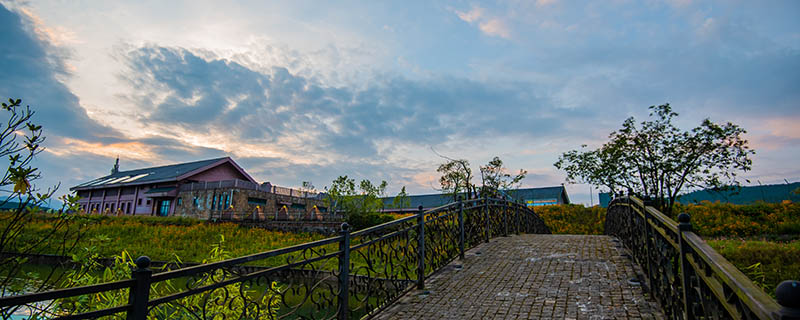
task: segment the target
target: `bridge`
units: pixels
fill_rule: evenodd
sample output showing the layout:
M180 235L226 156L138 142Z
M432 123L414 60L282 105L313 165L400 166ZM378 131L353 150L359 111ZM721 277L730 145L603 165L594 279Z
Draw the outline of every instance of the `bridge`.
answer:
M0 315L4 317L80 319L112 316L116 318L285 319L412 319L442 318L447 319L512 319L545 318L602 319L800 319L800 282L787 280L776 289L777 301L772 299L692 232L688 215L680 215L678 224L635 197L618 197L612 201L608 210L605 236L552 235L540 217L526 206L501 199L484 198L460 201L367 229L352 232L345 223L336 237L208 264L154 272L147 257L138 258L130 279L101 284L0 298Z

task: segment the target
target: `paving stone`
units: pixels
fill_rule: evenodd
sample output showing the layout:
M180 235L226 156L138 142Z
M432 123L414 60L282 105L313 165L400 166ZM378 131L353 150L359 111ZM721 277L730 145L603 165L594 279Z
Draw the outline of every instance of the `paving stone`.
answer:
M464 260L456 260L450 265L462 265L461 271L449 266L426 280L426 289L431 293L425 296L419 291L410 292L396 303L377 315L375 319L611 319L664 319L663 312L649 295L645 295L641 286L629 284L628 280L637 276L641 271L631 260L620 256L623 252L617 248L608 236L558 235L513 235L494 239L468 251Z

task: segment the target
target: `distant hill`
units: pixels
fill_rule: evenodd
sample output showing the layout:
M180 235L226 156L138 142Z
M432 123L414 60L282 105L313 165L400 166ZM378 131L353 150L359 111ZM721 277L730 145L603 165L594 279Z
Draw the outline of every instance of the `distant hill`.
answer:
M790 200L794 202L800 202L800 195L792 192L800 187L800 182L796 182L789 184L781 184L757 186L745 186L733 190L721 191L717 191L708 189L691 192L680 196L677 201L684 204L697 203L704 201L729 203L736 204L751 204L758 201L774 203L778 203L784 200Z

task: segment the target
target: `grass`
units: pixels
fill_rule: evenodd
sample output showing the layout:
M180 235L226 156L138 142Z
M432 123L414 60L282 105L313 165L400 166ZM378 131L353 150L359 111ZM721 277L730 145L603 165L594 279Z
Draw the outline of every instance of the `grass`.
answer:
M800 241L779 242L762 240L732 239L708 239L707 243L745 274L766 292L774 297L774 289L781 281L791 279L800 279Z
M323 235L312 233L296 233L273 231L255 228L245 228L233 223L207 223L201 220L184 218L140 217L76 216L72 223L81 224L85 231L76 249L94 247L95 252L102 257L112 257L125 250L133 256L147 255L154 260L170 261L177 255L185 262L200 261L207 257L210 246L224 236L230 255L235 257L247 255L325 238ZM34 218L26 224L24 232L20 234L22 242L31 241L45 237L56 221L54 216L42 215ZM46 247L39 253L48 254L58 254L58 247Z

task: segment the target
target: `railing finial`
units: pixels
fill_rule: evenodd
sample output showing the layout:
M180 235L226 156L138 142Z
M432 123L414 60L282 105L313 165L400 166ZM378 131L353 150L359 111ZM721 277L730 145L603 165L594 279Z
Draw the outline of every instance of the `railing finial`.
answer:
M151 259L147 256L141 256L135 260L135 263L138 269L148 269L151 264Z
M787 318L800 318L800 281L794 280L787 280L780 283L775 290L777 303L782 306L781 311L781 315Z
M348 223L347 222L343 222L340 226L340 230L343 232L349 231L350 227Z
M680 231L692 231L692 226L690 221L691 219L690 215L684 212L679 214L677 218L679 223L678 227Z

